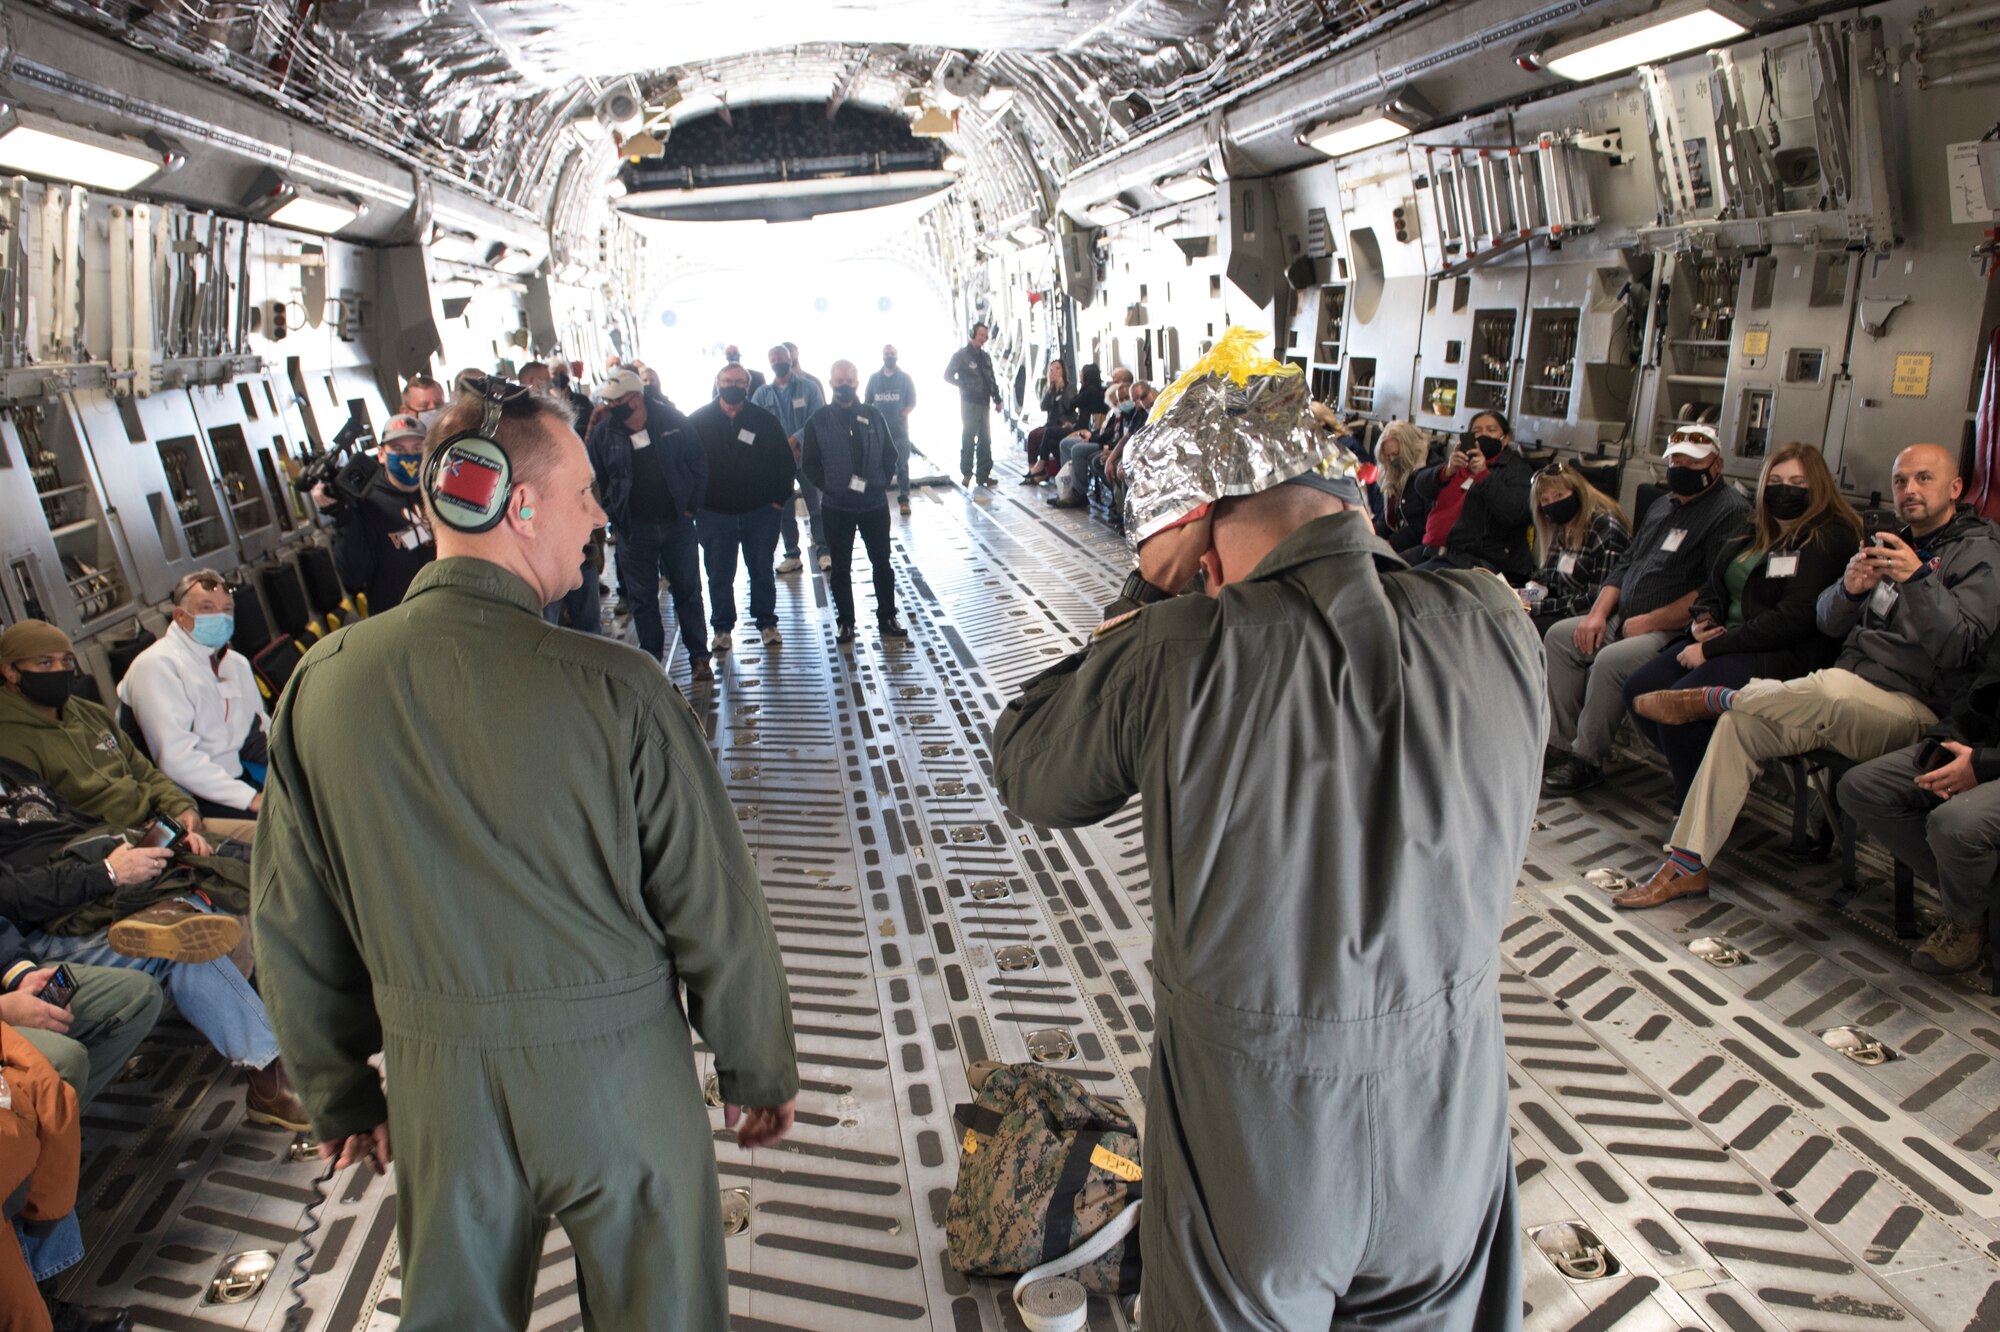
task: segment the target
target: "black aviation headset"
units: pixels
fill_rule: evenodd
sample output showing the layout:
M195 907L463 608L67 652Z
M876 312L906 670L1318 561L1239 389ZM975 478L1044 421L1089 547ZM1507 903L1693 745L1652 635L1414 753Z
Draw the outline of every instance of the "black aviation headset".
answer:
M509 454L496 438L502 418L531 416L535 410L530 389L498 377L469 372L458 377L459 393L478 395L485 407L478 426L453 435L433 449L422 470L422 486L436 520L453 530L468 534L485 533L501 523L515 489ZM532 517L532 510L523 506L522 518Z

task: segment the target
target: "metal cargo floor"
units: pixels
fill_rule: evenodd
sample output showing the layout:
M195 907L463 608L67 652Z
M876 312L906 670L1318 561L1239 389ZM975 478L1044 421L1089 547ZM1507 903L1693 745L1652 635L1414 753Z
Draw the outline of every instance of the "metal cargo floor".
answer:
M999 1283L965 1281L942 1266L942 1216L957 1162L950 1116L974 1059L1026 1060L1030 1034L1062 1033L1076 1046L1070 1070L1137 1104L1148 1074L1150 914L1135 805L1098 830L1045 833L1007 817L989 787L988 724L1015 689L1087 633L1130 564L1118 537L1082 515L1046 510L1039 492L1008 486L993 491L923 490L895 533L909 645L890 649L865 630L852 652L837 652L825 580L812 570L779 580L783 647L744 646L719 661L717 688L697 698L759 864L791 976L804 1086L796 1135L780 1148L744 1154L716 1135L723 1188L749 1190L751 1223L727 1241L736 1329L1018 1329ZM1526 1225L1582 1222L1607 1244L1616 1270L1594 1280L1566 1277L1530 1243L1525 1268L1529 1328L1546 1332L1864 1328L1890 1322L1939 1329L2000 1329L2000 1008L1973 984L1914 974L1888 922L1887 864L1863 850L1864 893L1845 911L1823 905L1838 878L1831 866L1798 867L1782 854L1781 809L1760 801L1730 851L1714 897L1619 917L1583 875L1599 866L1645 877L1670 816L1663 770L1628 767L1600 792L1543 805L1503 945L1514 1126ZM242 1081L178 1021L167 1023L85 1119L86 1262L65 1278L71 1297L131 1304L144 1327L279 1329L314 1165L288 1161L289 1136L242 1122ZM337 1180L307 1292L312 1329L394 1328L400 1299L391 1183L354 1173ZM280 1274L247 1304L206 1303L208 1280L228 1253L275 1250ZM581 1326L565 1239L549 1235L535 1328ZM1817 1033L1844 1023L1867 1028L1898 1057L1865 1067L1824 1046ZM1722 970L1689 951L1694 938L1723 938L1748 960ZM996 949L1028 946L1040 967L1001 972ZM1121 1316L1100 1300L1091 1327L1122 1328Z

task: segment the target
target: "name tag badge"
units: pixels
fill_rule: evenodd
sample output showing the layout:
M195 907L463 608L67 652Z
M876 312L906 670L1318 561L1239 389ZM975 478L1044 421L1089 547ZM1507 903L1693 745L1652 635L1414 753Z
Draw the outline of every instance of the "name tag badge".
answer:
M1474 486L1474 480L1469 477L1461 484L1461 490L1469 492Z
M421 543L418 533L415 529L406 529L392 537L393 543L399 548L406 551L415 550Z
M803 409L806 405L806 399L802 396L794 396L792 399L792 407L796 410Z
M851 476L848 485L850 490L854 492L864 492L868 489L867 482L863 477L857 476Z
M645 430L631 432L631 445L635 450L649 447L652 442L649 432Z
M1891 615L1900 597L1900 591L1896 584L1886 579L1877 585L1870 597L1869 605L1877 616L1886 619Z
M1787 554L1773 554L1769 559L1767 565L1767 576L1774 578L1789 578L1797 575L1799 556L1795 552Z
M754 432L746 428L739 430L738 435L739 442L746 444L752 444L755 440Z
M1575 573L1578 562L1578 555L1573 552L1566 552L1558 556L1557 565L1557 572L1564 575L1571 575Z
M1673 529L1668 534L1662 544L1662 550L1669 553L1676 552L1683 546L1687 536L1687 529Z

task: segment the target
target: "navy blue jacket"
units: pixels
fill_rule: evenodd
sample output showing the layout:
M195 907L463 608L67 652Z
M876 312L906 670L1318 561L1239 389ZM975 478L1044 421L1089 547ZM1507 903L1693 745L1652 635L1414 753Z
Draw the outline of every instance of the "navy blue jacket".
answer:
M666 400L647 398L647 433L662 465L668 487L681 512L698 511L705 503L709 465L707 455L683 414ZM591 432L586 444L598 481L602 506L614 527L622 529L629 524L634 454L630 429L623 423L621 411L613 410Z
M807 421L802 440L801 471L822 493L822 506L846 512L866 512L886 507L888 491L895 477L897 454L893 436L880 408L864 404L843 407L836 404L821 408Z

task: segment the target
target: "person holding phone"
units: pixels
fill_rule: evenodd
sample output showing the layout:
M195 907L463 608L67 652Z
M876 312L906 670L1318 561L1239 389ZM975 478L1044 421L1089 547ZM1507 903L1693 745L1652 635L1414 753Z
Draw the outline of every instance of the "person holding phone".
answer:
M239 919L202 900L233 888L214 866L177 861L172 846L143 846L141 829L128 836L106 828L58 796L32 771L0 759L0 916L17 930L13 939L0 929L1 1016L38 1032L35 1040L88 1100L124 1061L126 1023L150 1027L162 988L218 1052L247 1071L246 1113L252 1121L302 1132L307 1122L287 1076L264 1004L231 954L244 937ZM66 1023L45 999L50 967L65 963L77 980ZM122 905L150 898L153 904L121 917ZM220 864L246 877L239 862L222 860Z
M1715 730L1665 849L1668 858L1649 881L1612 899L1620 909L1644 909L1708 891L1712 863L1729 835L1761 766L1772 760L1828 747L1859 763L1917 742L1978 670L1980 654L2000 623L2000 527L1957 504L1964 487L1955 453L1936 444L1918 444L1901 451L1894 465L1892 489L1903 528L1857 550L1839 579L1820 593L1815 612L1820 631L1844 640L1833 666L1790 680L1754 679L1739 690L1725 686L1657 691L1632 700L1636 715L1667 726L1714 720Z
M1938 889L1944 913L1931 934L1911 952L1910 964L1919 971L1940 975L1973 969L1989 954L1989 911L2000 880L2000 634L1987 645L1982 669L1925 739L1849 769L1839 785L1840 809Z
M1475 413L1459 447L1441 465L1420 471L1410 484L1429 506L1422 551L1409 553L1415 567L1429 569L1489 569L1519 584L1534 572L1529 545L1533 514L1531 496L1534 468L1513 445L1510 423L1502 412L1486 410Z

